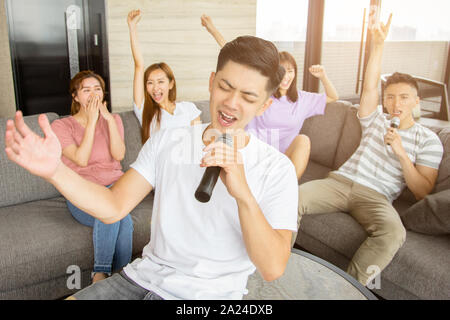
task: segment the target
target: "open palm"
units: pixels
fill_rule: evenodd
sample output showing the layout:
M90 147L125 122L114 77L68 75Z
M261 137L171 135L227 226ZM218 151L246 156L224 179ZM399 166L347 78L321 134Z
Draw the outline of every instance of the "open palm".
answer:
M8 120L6 128L5 139L5 151L9 159L27 170L32 174L48 179L52 177L61 162L61 147L58 139L50 126L48 119L45 115L40 115L38 120L41 128L44 133L45 137L43 138L34 133L25 123L22 114L19 110L16 114L15 121Z

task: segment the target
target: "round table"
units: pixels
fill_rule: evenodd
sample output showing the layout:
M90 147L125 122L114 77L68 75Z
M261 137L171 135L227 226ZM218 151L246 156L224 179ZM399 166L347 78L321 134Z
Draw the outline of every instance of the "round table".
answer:
M244 300L378 300L368 289L361 285L358 281L342 270L320 258L303 251L294 248L293 249L283 276L276 280L271 282L264 281L257 271L249 277L247 286L249 293L244 296Z

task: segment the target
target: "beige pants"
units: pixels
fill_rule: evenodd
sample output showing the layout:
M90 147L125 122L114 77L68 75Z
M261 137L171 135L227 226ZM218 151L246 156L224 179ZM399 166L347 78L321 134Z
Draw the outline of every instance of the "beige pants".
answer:
M335 173L330 173L329 177L325 179L312 181L301 185L299 189L299 223L303 214L347 212L369 233L367 238L355 253L346 271L364 285L367 285L368 281L374 278L373 270L383 270L390 262L398 250L404 243L406 235L405 229L397 212L385 196L371 189Z

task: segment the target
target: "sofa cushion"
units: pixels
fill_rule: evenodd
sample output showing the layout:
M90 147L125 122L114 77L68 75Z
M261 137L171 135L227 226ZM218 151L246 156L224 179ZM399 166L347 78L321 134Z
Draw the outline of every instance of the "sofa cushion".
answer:
M426 299L450 299L450 275L447 270L450 263L450 236L436 236L424 235L407 230L406 240L391 262L381 274L381 289L373 291L387 299L409 299L413 298ZM367 235L363 228L349 215L345 213L328 213L324 214L306 215L302 218L297 242L302 248L334 264L345 271L349 262Z
M50 184L44 180L27 172L26 170L9 160L5 152L4 153L5 146L4 137L0 141L0 191L0 207L12 205L30 201L52 198L58 196L59 192ZM38 119L38 115L24 117L25 123L35 132L43 136L37 120ZM0 131L4 135L6 128L6 118L0 118ZM59 117L56 113L46 113L47 116L50 122L51 122Z
M0 208L0 235L2 244L0 248L0 296L11 297L8 292L31 286L59 278L67 274L67 268L72 265L79 266L81 270L91 270L93 266L93 254L92 229L77 222L68 211L64 198L59 197L51 199L38 201ZM153 192L131 212L134 224L133 241L133 254L139 254L150 239L150 223L153 200ZM62 296L53 296L53 292L44 293L37 290L34 296L26 296L30 299L57 298ZM70 294L70 290L66 288L58 288L59 293ZM19 295L16 299L22 299Z
M310 138L311 142L311 152L310 159L315 162L324 166L331 168L333 167L337 147L340 138L347 113L348 110L351 105L349 102L339 101L327 104L325 111L325 115L316 116L306 119L300 132L302 134L304 134Z
M405 228L417 232L426 234L437 235L450 234L450 188L427 196L407 209L401 216Z
M307 166L299 182L299 184L302 184L312 180L323 179L327 177L331 169L330 168L317 163L313 161L310 161Z
M406 292L420 299L450 299L450 274L447 269L450 264L450 236L437 236L425 235L410 231L407 231L405 243L400 249L394 257L392 261L381 274L381 285L380 294L387 299L402 299L410 297L397 296L397 292ZM394 290L386 290L383 284L388 281L390 282L398 289Z
M125 141L126 151L125 158L121 162L123 172L124 171L128 171L129 167L136 159L138 154L142 147L141 138L141 127L139 122L133 111L128 111L119 113L122 119L125 135Z
M199 101L195 101L193 102L201 112L200 117L202 123L207 123L211 122L211 117L209 109L209 100L201 100Z
M336 170L350 158L359 146L361 138L361 127L357 114L358 108L354 107L350 107L348 110L339 143L337 147L335 159L334 160L333 169Z

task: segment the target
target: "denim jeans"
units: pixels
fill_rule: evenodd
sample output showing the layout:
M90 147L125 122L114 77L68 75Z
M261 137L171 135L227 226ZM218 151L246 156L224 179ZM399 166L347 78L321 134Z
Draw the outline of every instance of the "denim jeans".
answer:
M105 224L76 207L70 201L66 200L68 208L74 218L80 223L93 228L94 262L94 272L110 273L115 270L120 270L131 261L132 253L133 223L130 213L122 220L112 224Z

